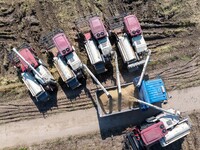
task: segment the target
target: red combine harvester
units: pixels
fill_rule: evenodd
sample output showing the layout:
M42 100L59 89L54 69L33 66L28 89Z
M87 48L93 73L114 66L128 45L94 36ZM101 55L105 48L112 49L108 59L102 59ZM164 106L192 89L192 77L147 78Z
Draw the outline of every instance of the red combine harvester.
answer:
M161 146L164 147L184 137L189 134L191 129L191 125L188 119L188 118L183 119L180 115L180 112L173 110L174 109L164 110L163 109L156 107L159 109L164 112L154 117L148 118L144 124L131 128L128 129L126 134L124 137L124 150L130 150L128 149L137 150L145 150L149 148L156 143L160 143ZM145 104L150 106L150 107L154 106L150 104Z
M33 49L30 47L24 47L26 48L22 48L17 51L16 48L13 48L13 50L17 56L16 56L14 61L16 69L17 67L19 71L23 81L29 90L33 97L35 97L38 102L44 102L48 100L49 99L49 95L48 94L45 90L53 90L51 89L55 86L56 82L51 74L39 58L36 57L33 53Z
M41 41L42 43L49 52L53 53L53 61L54 65L57 69L62 79L67 85L69 87L72 89L74 89L80 86L81 85L78 80L79 79L83 77L82 70L82 64L80 59L77 54L76 55L75 49L70 43L63 31L64 30L57 29L59 30L55 30L46 35L47 36L42 37Z
M143 52L147 51L147 46L142 34L142 30L139 22L136 16L134 15L129 15L125 17L124 18L124 22L126 33L130 36L129 38L132 44L132 45L136 51L136 52L138 55L142 55Z
M82 34L84 37L84 45L86 50L91 64L94 66L95 70L97 73L98 74L102 73L106 71L105 64L111 60L112 47L109 38L108 33L105 28L103 23L99 17L95 16L88 16L88 18L82 18L78 19L75 23L77 31L78 31L79 35Z
M144 64L145 62L145 56L151 55L150 54L145 41L142 34L142 30L139 22L136 16L135 15L131 15L121 14L122 15L113 16L109 18L106 19L107 24L110 31L112 32L116 39L117 43L116 43L124 63L127 67L130 73L131 72L138 69L138 67ZM112 13L113 15L116 13Z

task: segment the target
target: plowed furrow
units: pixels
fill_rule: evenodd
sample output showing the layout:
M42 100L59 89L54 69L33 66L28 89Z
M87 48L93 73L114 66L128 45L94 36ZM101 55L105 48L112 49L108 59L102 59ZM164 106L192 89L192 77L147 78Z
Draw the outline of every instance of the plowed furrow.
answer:
M32 106L28 105L12 105L11 107L17 107L17 109L10 109L9 111L7 110L3 111L2 109L0 116L0 124L17 121L28 119L31 119L41 117L43 116L43 113L41 113L39 112L37 107L33 105ZM71 101L67 101L66 98L59 98L58 102L57 107L52 107L50 112L50 110L46 112L44 111L45 116L46 115L48 115L62 112L73 111L82 109L86 109L90 108L94 106L93 103L90 98L83 94L77 100ZM44 110L45 110L45 105L41 111ZM9 107L9 105L7 106Z

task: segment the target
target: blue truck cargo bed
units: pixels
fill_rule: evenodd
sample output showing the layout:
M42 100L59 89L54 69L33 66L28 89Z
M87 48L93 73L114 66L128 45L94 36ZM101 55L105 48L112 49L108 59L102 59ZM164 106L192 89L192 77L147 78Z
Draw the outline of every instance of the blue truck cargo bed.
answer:
M139 90L139 95L140 99L144 101L152 104L153 103L162 102L166 100L167 100L167 95L163 80L161 79L153 79L155 80L150 80L146 81L144 80L143 79L142 84ZM147 109L148 107L148 106L141 104L140 107L142 109Z

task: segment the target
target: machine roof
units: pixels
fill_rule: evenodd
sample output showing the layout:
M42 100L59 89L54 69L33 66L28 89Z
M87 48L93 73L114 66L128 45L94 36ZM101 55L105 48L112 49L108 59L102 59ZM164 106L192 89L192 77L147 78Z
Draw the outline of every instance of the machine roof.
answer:
M142 31L141 28L140 24L136 16L134 15L129 15L125 17L124 18L124 22L126 29L129 35L130 34L131 36L135 36L141 34Z
M56 34L53 38L54 43L56 47L60 53L62 55L66 55L73 51L73 50L67 38L64 33L58 33L60 34Z
M89 23L91 30L92 33L96 39L98 39L106 36L107 33L103 23L100 19L99 17L94 17L89 19Z
M146 146L147 144L147 146L159 140L167 134L167 132L162 122L159 122L141 131L141 136Z

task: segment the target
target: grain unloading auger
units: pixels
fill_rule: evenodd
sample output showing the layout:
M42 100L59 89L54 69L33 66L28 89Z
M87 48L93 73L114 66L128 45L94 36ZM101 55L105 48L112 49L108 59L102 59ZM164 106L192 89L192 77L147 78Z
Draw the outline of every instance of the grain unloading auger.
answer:
M109 101L109 107L110 105L109 109L109 113L112 113L112 97L111 95L107 90L99 81L95 76L84 63L82 66L89 74L100 87L106 95ZM118 93L120 97L121 94L121 87L119 73L118 63L117 54L115 51L112 51L112 54L115 60L116 72L117 79Z
M42 101L43 102L48 100L50 98L45 90L45 89L50 90L52 90L52 87L55 86L56 82L51 74L46 67L45 67L40 59L36 59L30 50L31 48L30 47L26 48L23 48L19 50L19 53L16 48L14 48L12 49L15 54L16 54L19 61L15 64L20 70L21 76L23 81L29 90L33 97L35 97L38 101Z

